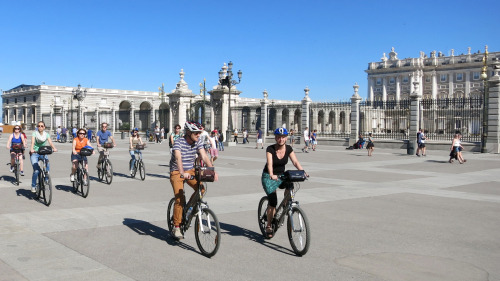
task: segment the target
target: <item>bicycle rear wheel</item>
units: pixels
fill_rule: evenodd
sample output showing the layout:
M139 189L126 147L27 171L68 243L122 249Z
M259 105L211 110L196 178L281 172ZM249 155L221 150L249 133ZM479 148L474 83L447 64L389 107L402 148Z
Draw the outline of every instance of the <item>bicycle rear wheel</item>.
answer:
M303 210L297 206L292 207L292 212L290 216L288 216L287 225L289 241L295 253L300 256L304 255L307 253L310 243L310 236L309 223L307 218Z
M81 187L82 197L85 198L88 196L89 192L90 180L88 176L88 172L85 169L81 168L81 171L79 181Z
M211 209L206 208L201 210L201 223L198 216L193 217L196 219L195 224L195 236L197 244L202 254L207 257L211 257L215 255L219 249L221 236L219 222L216 216Z
M269 197L265 196L261 198L258 207L258 222L260 230L264 237L267 237L266 231L267 219L267 212L268 202L268 198Z
M43 194L43 198L46 206L48 206L51 204L52 198L52 185L50 175L44 173L44 179L43 184L43 188L41 188Z
M144 181L145 179L146 174L145 167L144 163L141 161L139 161L139 164L138 168L140 175L141 180Z
M175 201L175 197L169 201L167 212L167 222L169 231L171 232L174 226L173 223L174 205Z
M111 162L107 159L105 160L104 169L104 175L107 184L111 184L113 177L113 170Z

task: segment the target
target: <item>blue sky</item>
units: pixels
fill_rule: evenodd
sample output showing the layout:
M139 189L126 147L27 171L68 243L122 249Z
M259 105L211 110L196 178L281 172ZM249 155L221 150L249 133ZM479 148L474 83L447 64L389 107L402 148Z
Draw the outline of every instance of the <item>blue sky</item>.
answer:
M304 95L303 89L308 85L312 100L348 100L353 92L352 86L356 81L360 86L360 95L366 98L367 86L365 70L370 62L377 61L394 46L400 58L417 57L422 50L427 54L434 50L448 55L455 48L455 54L466 53L469 46L475 52L489 45L489 51L500 51L500 37L498 33L500 0L487 0L479 2L465 1L296 1L292 0L280 1L210 1L206 0L148 1L93 1L22 1L0 0L0 89L7 90L21 84L40 84L74 86L81 84L85 87L156 91L163 82L167 91L175 89L181 67L186 72L185 79L195 94L199 92L199 84L205 77L209 88L217 84L218 72L224 62L233 61L235 71L242 69L244 77L238 87L244 97L261 98L263 89L267 89L270 99L284 99L301 100Z

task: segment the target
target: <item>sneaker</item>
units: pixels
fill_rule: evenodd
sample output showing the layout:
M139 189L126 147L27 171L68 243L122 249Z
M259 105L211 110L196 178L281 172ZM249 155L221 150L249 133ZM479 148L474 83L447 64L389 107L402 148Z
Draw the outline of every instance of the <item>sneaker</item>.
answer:
M71 174L70 177L70 181L73 182L75 181L75 177L74 174Z
M36 193L36 187L32 186L31 188L31 192L34 193Z
M14 171L14 167L11 167L10 170L11 173L15 172Z
M134 170L130 170L130 175L133 175Z
M263 149L263 147L260 148Z
M309 151L305 150L305 153L309 153Z
M176 239L180 240L178 239L182 239L184 238L179 227L174 227L173 232L172 230L172 234Z
M420 157L420 155L418 154L415 155L418 157Z
M20 171L20 175L23 176L24 176L24 171Z
M302 148L302 152L305 152L304 148Z

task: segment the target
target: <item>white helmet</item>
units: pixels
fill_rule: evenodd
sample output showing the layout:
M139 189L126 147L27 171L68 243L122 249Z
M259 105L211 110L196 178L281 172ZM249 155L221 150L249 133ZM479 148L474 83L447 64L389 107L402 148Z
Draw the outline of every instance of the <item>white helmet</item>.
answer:
M201 124L197 123L198 122L193 122L187 121L185 124L184 129L193 132L202 132L202 128Z

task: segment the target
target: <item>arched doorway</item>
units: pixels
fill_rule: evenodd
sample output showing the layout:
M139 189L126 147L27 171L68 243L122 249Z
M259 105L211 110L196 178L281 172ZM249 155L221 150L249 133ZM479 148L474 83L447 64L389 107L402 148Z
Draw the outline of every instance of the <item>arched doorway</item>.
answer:
M116 113L116 122L118 130L130 130L131 126L130 113L131 109L131 105L129 101L122 101L119 106L119 110Z
M170 130L169 125L169 113L170 109L168 103L164 102L160 104L158 113L158 117L157 117L160 123L160 128L163 127L165 127L165 132L167 132Z
M142 131L146 131L148 129L152 127L151 120L151 113L152 107L150 103L145 101L140 104L140 106L139 110L135 112L135 121L134 123L137 128Z

